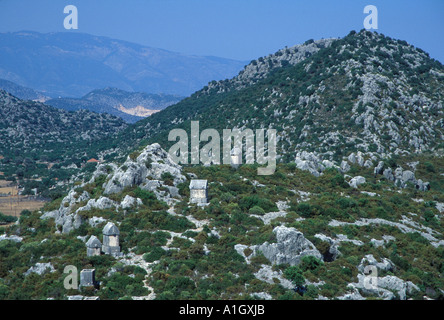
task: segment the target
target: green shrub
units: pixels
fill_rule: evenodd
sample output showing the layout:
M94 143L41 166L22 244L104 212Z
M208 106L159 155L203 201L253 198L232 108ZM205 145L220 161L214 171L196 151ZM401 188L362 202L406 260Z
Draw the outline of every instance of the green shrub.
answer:
M425 168L427 172L435 173L436 172L433 164L429 162L425 162L424 165Z
M308 203L299 203L297 206L296 211L298 214L305 218L309 218L310 217L312 213L312 209L310 204Z
M336 201L339 206L344 209L349 208L356 207L357 205L356 201L352 199L348 198L341 198Z
M17 217L6 215L4 215L4 214L0 212L0 224L6 224L11 223L17 221ZM26 210L26 211L30 212L27 210ZM26 212L25 214L27 214Z
M158 201L154 193L150 191L141 189L142 188L138 187L133 191L134 196L141 199L144 204L149 206Z
M129 156L129 157L132 161L136 161L136 160L141 153L140 151L134 151L136 152L132 152Z
M239 202L239 206L242 210L247 211L251 208L255 206L259 206L260 207L267 212L276 211L277 211L277 208L275 204L271 200L262 198L256 195L252 195L254 196L249 196L242 198Z
M161 178L164 182L167 185L172 186L174 185L173 181L174 183L174 176L169 172L164 172L163 174L162 172Z
M175 298L174 294L170 291L165 291L161 293L155 298L158 300L175 300Z
M301 286L305 283L305 279L300 268L297 266L291 266L287 268L286 268L284 272L284 276L289 280L296 286Z
M144 260L147 262L153 262L160 259L160 258L166 254L166 251L163 249L159 247L155 247L152 251L143 255Z
M344 188L348 188L349 186L349 185L345 180L343 175L339 173L333 177L330 182L332 187L340 186L340 187Z
M249 209L249 214L260 215L264 215L265 213L265 212L262 208L258 206L255 206Z
M323 263L323 262L317 258L313 256L304 256L301 261L301 263L299 267L303 273L304 271L310 270L312 271L317 269L324 264Z
M192 291L195 289L195 285L193 281L188 277L180 276L178 276L168 280L166 285L165 288L167 291L176 292L178 295L180 292L187 291Z

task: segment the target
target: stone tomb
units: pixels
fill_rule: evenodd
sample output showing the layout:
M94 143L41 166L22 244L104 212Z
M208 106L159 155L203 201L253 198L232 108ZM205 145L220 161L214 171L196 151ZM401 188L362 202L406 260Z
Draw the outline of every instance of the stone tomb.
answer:
M236 147L232 149L230 153L230 158L231 166L234 168L238 168L242 163L242 150Z
M120 233L117 227L112 222L108 222L105 226L103 230L103 239L102 250L105 254L109 254L117 257L123 255L120 251L119 238Z
M83 287L93 287L96 285L95 276L95 269L82 269L80 273L80 286Z
M101 252L102 244L98 238L96 236L92 235L89 239L86 244L87 250L87 256L100 256Z
M198 180L194 179L192 180L191 180L189 188L190 188L190 203L203 204L207 204L208 200L208 181L206 180Z

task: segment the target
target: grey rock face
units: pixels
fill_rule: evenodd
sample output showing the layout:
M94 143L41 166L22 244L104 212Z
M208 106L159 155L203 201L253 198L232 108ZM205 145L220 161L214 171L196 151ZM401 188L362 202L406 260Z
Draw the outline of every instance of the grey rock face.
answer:
M412 183L416 183L416 181L415 176L413 172L409 170L405 170L407 171L403 171L402 175L402 179L404 183L410 182Z
M356 159L358 165L362 167L363 165L364 167L364 158L361 152L358 152Z
M162 173L169 172L174 178L174 184L177 185L177 184L185 181L185 177L181 173L181 167L173 161L169 154L161 148L159 144L155 143L146 147L136 159L132 160L129 156L123 165L116 170L109 181L104 186L104 194L110 194L119 192L128 186L141 185L149 180L161 180Z
M319 177L326 168L339 168L332 161L324 159L323 161L320 157L315 154L310 152L302 151L303 152L298 152L295 158L295 163L298 169L308 171L315 176Z
M440 213L444 212L444 203L437 202L436 204L436 208Z
M370 244L371 242L375 248L382 247L384 247L385 241L383 240L378 240L373 238L370 240Z
M56 226L62 226L62 233L68 233L74 228L78 228L83 222L82 218L77 214L72 212L72 207L76 204L82 201L89 199L89 195L86 191L79 195L73 188L68 194L62 201L59 209L45 213L39 218L43 219L54 218Z
M274 279L278 279L283 287L289 289L293 289L294 285L289 280L284 278L282 272L280 271L273 271L271 266L263 265L262 265L261 269L260 269L254 274L256 278L262 281L266 282L270 284L274 284Z
M384 162L382 161L380 161L376 167L374 169L374 174L376 175L380 174L384 174L383 173Z
M181 166L175 163L169 154L161 148L159 144L155 143L146 147L136 159L132 159L128 156L124 164L115 170L114 173L108 176L108 181L104 184L105 194L117 193L121 191L126 187L131 186L139 186L143 189L154 192L156 196L159 200L164 201L168 204L172 204L175 198L180 197L175 186L187 180L181 173ZM174 177L173 182L174 186L169 186L168 191L157 190L163 186L162 177L163 173L169 173Z
M373 162L369 159L365 161L363 165L363 166L367 168L371 168L373 166Z
M420 190L421 191L425 191L430 190L430 186L429 182L424 182L420 179L419 178L416 182L416 186L415 184L416 189Z
M8 236L4 234L5 235L0 235L0 241L8 240L16 242L20 242L24 239L23 238L15 235Z
M388 275L383 277L378 276L378 271L389 271L393 270L394 264L389 260L384 258L382 262L378 262L372 255L366 255L361 261L360 265L358 267L359 273L357 277L359 282L349 284L349 287L354 291L339 298L340 299L356 299L361 300L362 297L359 293L358 289L366 296L376 296L385 300L391 300L396 297L393 292L396 292L401 300L405 300L407 294L419 289L416 285L409 281L405 281L395 276ZM373 269L376 274L366 274L366 266L370 266L369 265L374 267Z
M252 256L262 253L272 264L286 264L295 265L299 264L303 256L313 256L321 260L322 260L322 255L310 241L306 239L302 233L293 228L289 228L282 226L278 226L273 231L276 235L277 243L270 243L266 242L261 245L252 246L251 248L253 251Z
M316 234L315 237L321 240L330 244L329 250L327 254L324 254L324 258L323 256L324 261L333 261L337 259L337 258L341 253L339 250L340 240L335 240L323 234Z
M96 216L93 217L89 219L88 220L88 224L89 222L90 226L95 227L99 224L104 222L107 220L101 217L94 217Z
M120 205L121 208L126 209L127 209L135 205L141 205L142 203L141 199L137 198L137 199L128 195L126 195L124 199L122 201Z
M256 292L251 294L252 297L256 297L263 300L271 300L273 299L271 295L265 292Z
M357 289L358 288L353 288L353 292L345 294L345 295L338 297L339 300L365 300L365 298L361 295Z
M55 269L51 263L36 263L35 266L33 266L27 270L24 274L25 276L31 274L31 273L35 273L39 275L43 275L44 273L51 272L55 272Z
M364 157L361 151L359 151L355 154L356 153L351 153L348 157L348 161L352 164L356 164L362 167L365 163ZM368 164L369 165L371 164L371 160Z
M394 181L394 179L395 179L391 168L388 168L383 171L383 173L384 177L388 180L390 181Z
M361 261L359 266L358 267L358 271L362 273L364 273L365 266L370 265L374 266L379 270L389 271L393 271L394 265L389 259L384 258L382 262L378 262L374 257L374 256L370 254L371 255L366 255Z
M83 218L79 215L76 213L73 218L72 223L72 227L73 225L74 229L78 229L84 221L84 218Z
M383 174L386 179L390 181L394 181L394 182L397 187L404 188L409 184L415 185L415 188L421 191L426 191L430 189L430 185L429 182L424 182L420 179L416 180L414 172L408 170L404 170L400 167L398 167L393 174L391 167L383 170ZM378 169L379 165L375 169L375 175L379 174L380 170Z
M376 277L376 279L373 286L368 284L368 278L363 274L357 274L358 282L348 285L354 288L359 289L366 295L372 296L376 296L385 300L391 300L395 298L394 292L396 292L400 300L406 300L406 295L416 290L419 291L419 289L416 285L409 281L405 281L395 276Z
M356 164L357 162L357 161L356 157L354 153L351 153L348 157L348 161L352 164Z
M347 161L342 160L344 161L341 162L340 169L342 173L344 173L348 172L351 168Z
M71 301L72 299L72 301L79 300L84 300L84 296L80 295L75 295L71 296L67 296L67 299Z
M95 208L96 209L100 209L100 210L112 208L117 206L117 203L106 197L101 196L99 199L93 199L89 200L85 206L80 208L75 212L77 213L83 211L87 211Z
M360 185L364 183L366 183L366 179L364 177L360 176L357 176L353 178L348 182L351 187L356 188Z

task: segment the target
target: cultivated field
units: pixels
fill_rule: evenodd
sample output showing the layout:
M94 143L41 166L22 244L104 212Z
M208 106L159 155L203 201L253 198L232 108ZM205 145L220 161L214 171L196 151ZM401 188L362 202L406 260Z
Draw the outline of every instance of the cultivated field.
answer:
M45 203L45 201L30 199L24 196L20 196L19 202L17 197L0 197L0 212L6 215L16 216L18 217L23 210L27 210L31 211L39 209L43 207Z
M17 188L14 186L9 186L10 182L4 180L0 180L0 212L4 214L18 217L23 210L27 210L31 211L39 209L45 204L45 201L39 200L34 197L30 196L19 196Z

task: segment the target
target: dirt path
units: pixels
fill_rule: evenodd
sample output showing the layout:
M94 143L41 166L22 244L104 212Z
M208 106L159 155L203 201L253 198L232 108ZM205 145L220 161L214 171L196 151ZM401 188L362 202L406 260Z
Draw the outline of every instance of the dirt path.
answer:
M132 296L133 301L134 300L154 300L156 296L155 292L154 294L154 289L148 285L149 278L151 274L152 270L151 266L157 262L150 263L146 262L143 258L143 255L137 255L133 253L131 253L127 255L124 258L119 261L126 265L133 265L138 266L145 270L147 273L145 276L145 280L143 281L144 285L144 287L151 291L150 292L147 296Z

